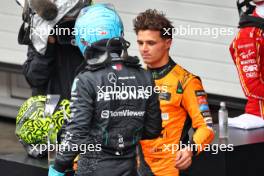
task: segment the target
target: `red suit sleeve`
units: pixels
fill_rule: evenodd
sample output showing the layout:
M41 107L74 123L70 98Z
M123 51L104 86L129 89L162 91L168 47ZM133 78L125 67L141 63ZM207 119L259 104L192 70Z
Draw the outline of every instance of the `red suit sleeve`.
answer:
M244 91L247 97L251 97L259 99L264 99L264 83L261 77L261 58L260 51L263 46L261 46L261 42L259 42L254 36L250 36L255 33L250 32L249 33L247 29L243 30L243 29L239 32L238 36L233 42L230 48L230 51L238 71L241 84Z

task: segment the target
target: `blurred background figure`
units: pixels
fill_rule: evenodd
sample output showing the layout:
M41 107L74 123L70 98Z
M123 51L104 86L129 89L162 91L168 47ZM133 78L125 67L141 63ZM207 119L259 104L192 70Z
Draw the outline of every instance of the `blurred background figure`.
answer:
M22 17L24 21L20 29L18 39L19 43L28 45L27 59L23 66L23 72L28 82L32 89L32 95L60 94L61 99L70 98L71 85L79 67L84 60L78 48L73 44L73 35L75 20L79 12L82 8L91 4L91 0L73 0L57 1L53 2L49 0L31 0L27 1L24 1Z
M259 117L264 119L264 35L263 31L264 27L264 0L246 0L242 2L238 1L238 5L240 17L239 26L240 30L230 46L230 52L237 69L240 80L241 85L245 94L247 98L247 103L245 109L245 113Z
M65 103L70 99L71 89L74 78L81 69L84 58L78 48L74 43L74 29L75 21L81 9L92 4L91 0L67 0L63 1L43 0L20 0L16 1L23 7L22 17L23 21L18 36L18 40L19 44L28 45L27 58L23 65L23 73L25 77L32 89L32 97L27 100L21 107L16 119L16 134L30 156L37 157L42 157L46 155L46 151L42 153L38 150L34 151L30 144L47 143L46 137L48 133L48 127L50 123L53 123L58 133L59 130L58 139L60 141L63 128L69 116L69 103ZM52 117L45 117L45 105L48 94L56 94L60 96L60 102L58 102ZM40 124L43 125L40 129Z

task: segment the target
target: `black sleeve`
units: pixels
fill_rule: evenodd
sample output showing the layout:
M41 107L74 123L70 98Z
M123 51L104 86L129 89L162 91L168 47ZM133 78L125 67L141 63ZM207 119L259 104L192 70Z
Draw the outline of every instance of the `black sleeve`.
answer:
M142 139L150 139L157 138L160 134L162 130L162 123L161 114L160 105L158 97L158 94L153 91L152 95L150 97L147 102L146 111L144 128L143 132ZM154 81L152 84L154 88Z
M25 76L30 86L34 88L41 87L45 86L47 84L52 73L54 68L54 56L55 44L48 44L46 54L42 55L37 52L32 45L29 45L28 48L27 55L27 59L23 65L23 73Z
M71 167L72 163L74 159L80 152L80 145L88 145L89 141L90 141L88 133L89 135L90 124L93 117L94 106L95 92L90 82L85 75L80 75L75 78L72 88L71 103L70 107L71 113L71 117L66 127L65 136L61 144L60 150L57 155L54 166L55 169L60 172L64 172L67 168Z

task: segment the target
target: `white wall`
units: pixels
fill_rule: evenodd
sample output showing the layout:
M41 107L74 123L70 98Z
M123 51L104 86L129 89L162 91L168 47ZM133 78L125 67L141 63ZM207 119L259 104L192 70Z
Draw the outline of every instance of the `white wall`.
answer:
M173 47L170 52L175 61L193 73L199 75L202 79L207 92L217 94L236 97L244 97L238 78L237 73L230 57L228 48L236 32L236 28L238 21L238 16L236 8L236 0L224 0L220 1L208 0L95 0L95 2L109 2L115 5L123 20L125 25L125 36L132 44L130 49L130 53L139 56L136 43L136 37L133 31L132 21L138 13L150 8L155 8L164 12L173 22L176 27L182 26L187 27L188 25L193 28L201 28L204 32L209 29L216 28L220 28L232 30L232 35L221 35L216 38L212 36L200 35L178 35L174 40ZM17 44L17 33L22 21L21 18L22 9L16 4L15 0L5 0L0 7L0 61L3 62L22 64L26 57L26 47Z
M215 37L215 35L178 35L174 40L173 47L170 53L176 62L195 74L199 75L202 78L204 86L207 92L217 94L243 98L244 96L239 83L237 72L229 53L229 46L237 31L236 27L238 23L238 15L235 0L224 0L220 1L210 0L96 0L96 2L105 2L112 3L120 14L124 22L125 30L125 38L132 43L130 53L139 56L136 43L136 37L133 31L133 26L132 21L138 13L144 11L149 8L155 8L164 12L170 20L172 20L175 27L188 27L188 25L192 28L201 28L204 33L209 30L231 30L226 32L229 35L222 35Z
M21 16L22 12L22 8L16 4L15 0L1 0L0 11L0 62L5 62L9 63L22 64L26 58L26 47L24 46L18 45L17 41L17 37L20 26L22 23L22 18Z
M22 16L21 18L22 9L16 4L15 0L1 0L0 11L0 62L10 63L17 64L21 64L25 61L26 57L26 47L24 46L18 45L17 41L17 37L19 28L22 23ZM25 98L30 96L31 92L23 76L17 74L0 71L0 116L3 116L15 118L17 113L18 108L23 102Z

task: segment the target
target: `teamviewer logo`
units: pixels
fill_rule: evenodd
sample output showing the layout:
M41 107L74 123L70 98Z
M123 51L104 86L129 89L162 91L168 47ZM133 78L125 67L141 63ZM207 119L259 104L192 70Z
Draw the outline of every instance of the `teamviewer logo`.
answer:
M110 111L108 110L103 110L101 113L101 118L106 119L108 119L110 115Z

